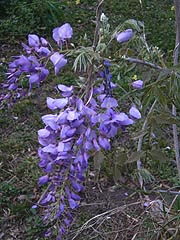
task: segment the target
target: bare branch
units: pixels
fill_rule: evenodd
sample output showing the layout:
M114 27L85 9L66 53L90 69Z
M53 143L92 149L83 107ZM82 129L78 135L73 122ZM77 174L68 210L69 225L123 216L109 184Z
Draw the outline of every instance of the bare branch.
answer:
M164 69L160 66L155 64L153 64L153 63L138 59L127 57L123 57L123 59L131 63L135 63L148 66L155 69L162 70Z

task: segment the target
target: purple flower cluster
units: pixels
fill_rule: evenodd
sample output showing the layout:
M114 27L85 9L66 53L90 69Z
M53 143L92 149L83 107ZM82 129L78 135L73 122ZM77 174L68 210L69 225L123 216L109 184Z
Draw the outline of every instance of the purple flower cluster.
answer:
M50 110L55 112L52 114L48 114L42 117L45 128L38 130L38 139L41 146L38 151L39 159L40 157L39 166L43 171L44 175L40 177L38 183L40 187L48 184L47 189L41 198L39 204L45 208L43 220L47 224L54 224L54 221L58 221L59 226L57 239L61 240L73 220L72 211L78 207L81 199L80 192L84 190L83 184L88 166L89 158L97 152L111 150L111 139L141 117L139 110L134 105L130 108L129 113L119 111L118 106L118 102L113 96L113 90L117 87L112 81L112 76L109 69L110 65L110 61L104 60L104 69L100 72L101 82L93 87L92 92L87 102L78 97L76 90L73 86L68 87L60 84L56 87L61 94L61 97L56 99L47 96L47 105ZM67 64L67 60L64 55L57 51L54 51L47 40L34 34L28 34L28 44L22 44L26 54L14 57L14 61L10 63L7 75L7 79L3 86L8 92L0 97L0 101L14 97L14 99L20 98L26 94L22 86L25 79L28 83L30 91L34 85L40 86L41 82L45 80L49 74L46 63L50 60L54 67L55 75ZM65 24L53 30L53 38L60 48L73 36L73 31L69 23ZM129 29L116 35L117 41L121 43L125 42L131 39L133 35L132 29ZM135 88L142 88L143 84L140 79L131 85ZM48 229L45 234L46 238L51 236L53 227ZM34 204L33 208L38 207Z
M41 117L46 127L38 131L39 143L43 146L38 150L40 159L39 165L46 174L39 178L39 186L49 183L49 188L40 204L47 207L44 218L45 222L51 219L60 221L58 239L62 239L62 235L66 233L66 229L71 223L73 219L71 211L78 207L81 199L79 193L84 190L83 183L88 165L88 161L91 155L99 151L111 149L111 139L117 135L118 131L122 131L128 125L133 124L135 120L142 118L140 113L134 106L130 109L129 114L117 111L118 104L117 100L110 95L105 85L105 81L93 89L93 95L86 105L76 94L73 86L68 87L59 83L58 88L61 93L62 97L58 99L54 99L50 97L47 98L47 107L57 113L53 114L49 114ZM104 79L109 78L108 88L112 89L115 85L111 81L111 77L109 71L109 62L105 61L105 70L101 72ZM45 236L50 236L51 229L49 229Z
M9 63L7 77L6 81L2 85L6 93L0 95L0 102L7 99L10 99L14 101L24 96L27 93L24 89L24 85L28 82L30 92L34 84L40 87L40 83L44 81L47 77L49 75L49 71L46 66L49 59L54 66L56 76L62 67L66 66L67 60L64 55L58 52L54 52L47 40L34 34L28 34L28 44L21 43L26 53L25 55L15 56L13 61ZM71 38L73 33L71 26L67 23L60 27L53 30L53 37L56 42L61 46L65 43L67 39Z

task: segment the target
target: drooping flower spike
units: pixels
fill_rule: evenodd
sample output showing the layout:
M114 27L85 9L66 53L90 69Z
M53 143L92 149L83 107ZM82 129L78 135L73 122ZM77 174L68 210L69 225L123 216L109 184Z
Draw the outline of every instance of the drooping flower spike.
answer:
M125 127L133 124L136 120L142 118L140 113L134 105L130 110L128 114L118 111L118 102L113 96L111 90L111 97L108 93L106 83L110 89L116 86L112 83L112 77L109 70L110 65L109 61L104 61L104 70L100 73L104 80L99 85L94 87L92 97L88 104L84 104L84 101L78 97L73 86L66 86L60 83L57 88L61 93L62 97L57 99L47 97L47 104L48 108L57 113L49 114L41 117L46 127L38 131L38 136L39 142L42 146L39 150L39 154L40 160L39 165L45 173L39 180L39 185L43 185L48 183L50 187L40 204L47 208L44 217L45 222L51 219L60 221L60 225L58 239L62 238L73 219L70 212L78 207L81 199L79 193L84 190L83 184L88 166L88 161L92 153L98 152L104 150L110 151L111 147L111 139L117 135L118 131L122 131ZM49 229L45 236L51 236L51 232Z

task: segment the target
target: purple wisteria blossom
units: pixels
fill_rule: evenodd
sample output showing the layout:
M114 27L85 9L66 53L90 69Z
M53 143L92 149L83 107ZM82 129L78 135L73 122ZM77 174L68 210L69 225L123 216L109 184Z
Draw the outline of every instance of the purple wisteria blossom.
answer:
M28 37L28 45L31 47L39 47L40 45L40 40L38 36L34 34L29 34Z
M23 43L22 44L23 47L27 54L33 54L31 53L36 52L39 56L43 57L48 56L51 54L51 50L48 47L49 44L47 40L46 39L35 34L29 34L28 37L28 45L27 45Z
M65 59L63 54L58 54L60 53L56 52L50 57L50 59L52 62L55 68L55 74L57 75L62 67L64 67L67 63L67 59Z
M48 41L46 39L35 34L29 34L27 44L23 43L22 44L25 54L18 56L13 56L13 61L9 63L9 66L7 74L7 78L2 85L4 92L0 96L0 105L2 106L4 101L9 101L11 106L18 99L25 96L29 90L30 92L34 86L40 87L41 83L47 78L49 74L49 70L47 69L47 65L49 58L53 65L54 69L55 75L57 75L61 69L67 64L67 60L64 55L58 52L54 52ZM53 30L53 37L56 42L60 45L72 37L73 31L70 25L67 23ZM71 95L71 89L59 89L63 92L62 96L67 97ZM62 107L60 107L60 100L54 102L54 108L52 105L51 109ZM22 88L26 86L27 90ZM49 98L48 104L50 104L50 100Z
M133 106L132 106L129 111L130 116L134 119L141 119L141 114L137 108Z
M69 23L65 23L65 24L61 26L54 29L53 32L53 38L57 43L60 46L67 40L71 38L73 34L73 30Z
M11 105L18 99L25 96L28 91L23 86L29 86L30 92L34 86L40 87L41 82L42 82L47 78L49 74L49 70L46 68L45 63L50 55L52 51L48 47L49 44L47 40L35 34L28 34L28 45L22 43L23 48L26 53L22 55L13 57L13 61L9 63L9 66L6 79L2 86L5 92L10 90L9 98L6 98L7 94L3 94L0 99L0 103L8 99Z
M129 41L133 36L133 30L131 29L126 29L125 31L118 33L115 35L116 40L120 43L123 43Z
M137 80L133 82L132 83L132 87L135 89L142 89L144 84L145 83L141 80Z

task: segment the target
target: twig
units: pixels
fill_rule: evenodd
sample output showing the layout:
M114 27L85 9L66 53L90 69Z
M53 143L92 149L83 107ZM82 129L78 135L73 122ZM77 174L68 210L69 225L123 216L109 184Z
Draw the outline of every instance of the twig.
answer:
M107 219L107 217L115 214L123 210L123 209L128 207L131 206L137 205L141 203L141 202L138 201L138 202L133 203L125 205L118 207L115 208L102 213L97 215L93 217L83 224L84 225L80 228L72 239L73 240L75 240L78 235L86 229L93 226L95 223L96 225L96 222L91 224L92 221L93 223L93 221L102 217L106 217Z
M135 63L148 66L155 69L162 70L164 69L160 66L155 64L153 64L153 63L138 59L127 57L123 57L123 59L131 63Z
M180 192L179 191L175 191L167 190L159 189L161 190L155 190L150 192L162 193L166 193L174 195L180 195Z

